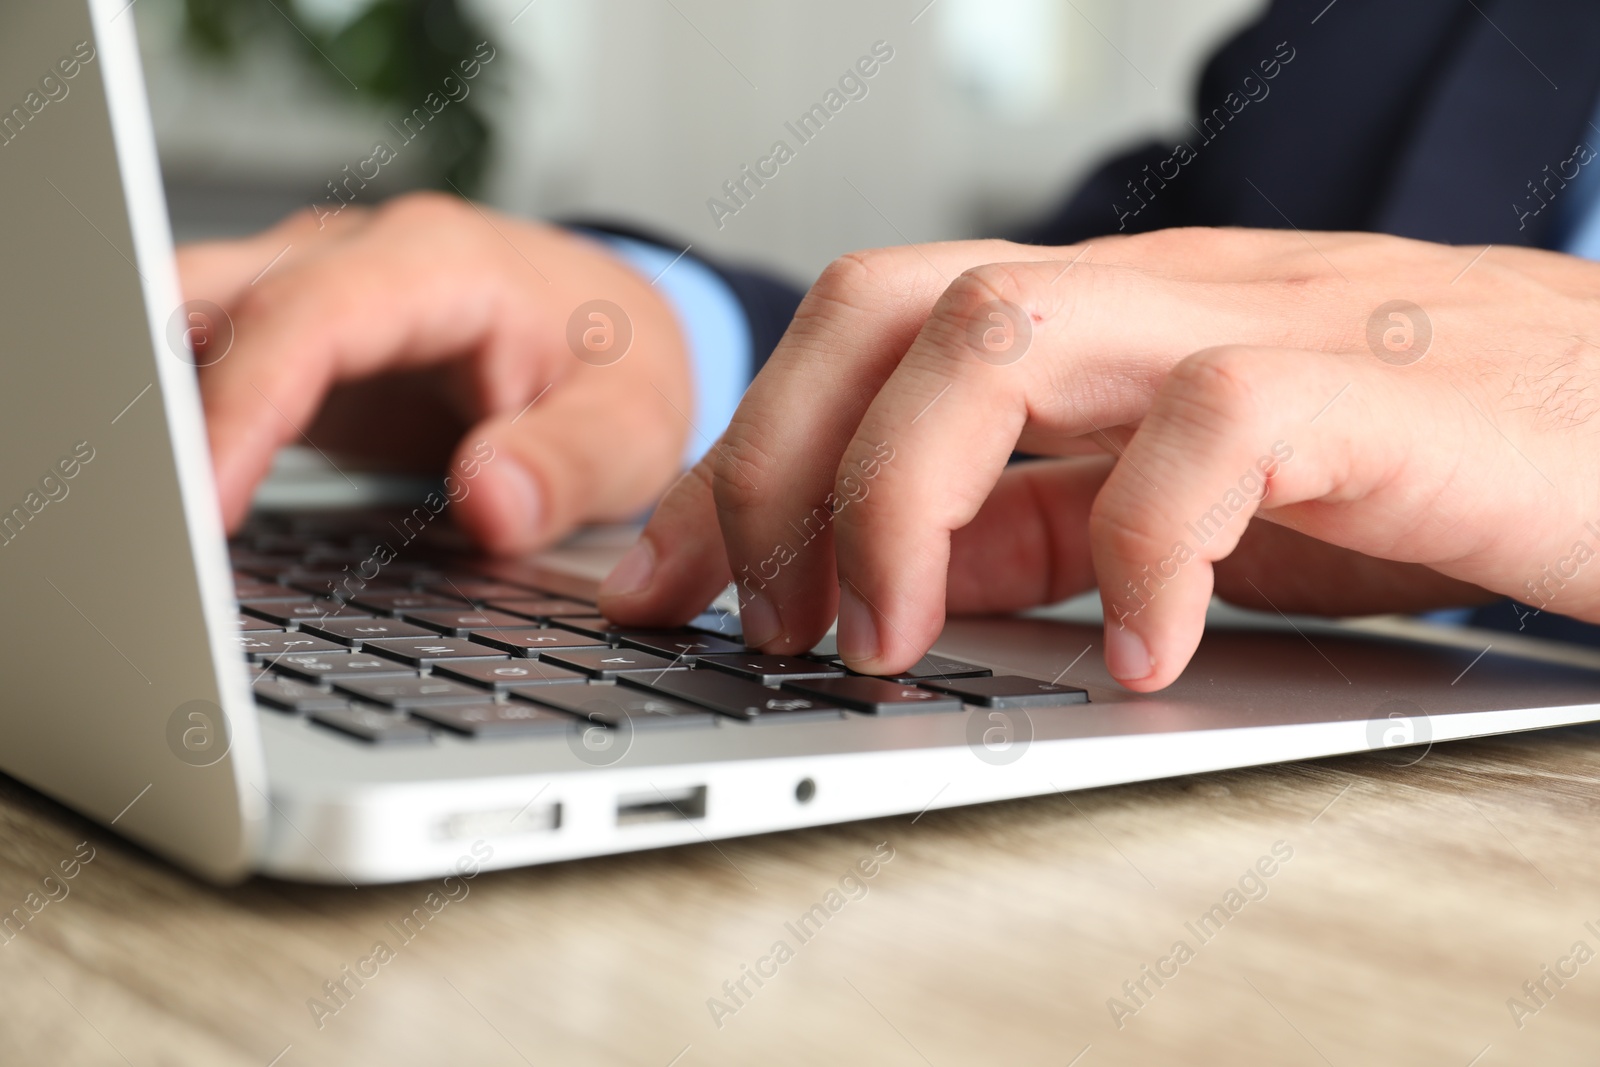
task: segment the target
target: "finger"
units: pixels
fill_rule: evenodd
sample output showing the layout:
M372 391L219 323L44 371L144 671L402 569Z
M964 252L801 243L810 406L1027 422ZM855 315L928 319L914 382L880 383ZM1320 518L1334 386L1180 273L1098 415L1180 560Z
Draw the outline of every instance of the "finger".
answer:
M1106 662L1112 677L1135 691L1149 692L1170 684L1187 664L1199 642L1214 584L1214 565L1233 553L1251 518L1263 507L1279 514L1309 502L1358 502L1384 481L1408 455L1410 429L1423 414L1413 410L1406 419L1385 417L1386 390L1355 357L1228 346L1195 353L1175 368L1097 500L1089 521L1094 558L1106 619ZM1366 410L1360 419L1318 417L1328 398L1359 389ZM1367 538L1372 544L1387 537L1381 517L1366 507ZM1381 437L1367 432L1373 424L1389 427ZM1271 609L1274 601L1256 585L1260 598Z
M1089 550L1088 517L1093 501L1113 466L1110 458L1030 461L1007 468L971 523L952 532L946 608L950 614L1007 614L1035 606L1058 602L1094 587L1094 574Z
M945 605L950 614L1007 614L1063 600L1095 587L1088 528L1091 507L1113 465L1111 460L1035 461L1008 468L974 520L950 536L950 583ZM1247 527L1231 555L1215 564L1217 594L1232 604L1261 611L1356 616L1488 603L1499 595L1416 563L1396 563L1322 541L1258 516Z
M682 455L686 429L681 417L650 388L640 395L641 384L624 363L605 367L582 366L525 411L493 416L469 431L458 447L454 469L465 473L476 458L482 465L469 494L458 502L457 519L486 551L506 555L528 552L555 541L581 523L619 521L636 516L670 478ZM650 449L636 448L636 441L652 442Z
M1216 594L1234 605L1266 612L1307 613L1346 617L1388 613L1409 613L1492 602L1500 597L1470 583L1451 577L1421 564L1382 559L1323 541L1260 517L1249 524L1231 556L1214 564Z
M725 551L717 525L710 458L705 458L684 474L665 496L635 544L601 584L599 605L608 618L627 624L654 626L679 625L701 611L732 579Z
M1002 614L1058 602L1095 587L1087 520L1096 496L1113 467L1110 459L1034 462L1009 467L971 524L953 533L946 610L952 614ZM1425 610L1490 602L1496 595L1420 564L1382 559L1331 544L1259 516L1247 526L1233 553L1214 565L1217 595L1234 604L1258 610L1349 616Z
M1094 432L1113 453L1121 445L1097 431L1138 422L1170 367L1198 336L1245 337L1264 328L1236 287L1165 279L1141 270L1083 264L1065 276L1059 263L990 264L965 272L941 297L918 337L868 410L843 457L836 492L844 496L876 451L893 450L861 504L842 509L834 526L840 587L839 648L852 669L881 675L907 669L933 644L943 624L951 533L972 521L999 479L1015 445L1035 453L1063 450L1075 438Z
M831 489L843 450L869 403L911 343L950 276L971 263L998 255L1055 255L990 241L930 247L889 249L846 256L828 267L808 294L779 347L747 393L713 461L713 493L730 566L739 585L747 644L778 652L795 652L811 647L834 617Z

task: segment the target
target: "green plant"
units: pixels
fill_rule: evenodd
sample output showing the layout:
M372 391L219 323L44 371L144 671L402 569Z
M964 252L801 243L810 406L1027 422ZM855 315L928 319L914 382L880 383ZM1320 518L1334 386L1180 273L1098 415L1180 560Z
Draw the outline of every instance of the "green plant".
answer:
M319 29L315 21L306 17L302 0L183 0L186 41L196 52L224 63L267 35L279 36L300 53L304 62L333 86L348 90L352 84L366 97L403 114L420 105L427 94L439 92L445 77L459 74L456 65L489 37L465 15L458 0L373 0L352 20L332 32ZM440 112L421 145L426 163L425 184L441 188L449 184L469 193L478 187L490 146L491 132L480 106L481 96L472 95Z

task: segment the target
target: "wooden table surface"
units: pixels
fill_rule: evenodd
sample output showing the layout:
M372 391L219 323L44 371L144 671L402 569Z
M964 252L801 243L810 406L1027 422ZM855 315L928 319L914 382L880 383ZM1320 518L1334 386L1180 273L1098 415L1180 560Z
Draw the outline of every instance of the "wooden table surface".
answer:
M10 780L0 780L0 907L52 899L1 947L0 1063L241 1065L550 1064L1082 1064L1594 1064L1600 1054L1600 811L1600 728L1584 727L1437 746L1412 767L1415 749L1216 774L480 876L466 883L330 889L258 880L230 890L203 885ZM394 925L433 894L437 913L402 941ZM817 903L827 920L790 929ZM350 992L333 1001L323 983L340 980Z

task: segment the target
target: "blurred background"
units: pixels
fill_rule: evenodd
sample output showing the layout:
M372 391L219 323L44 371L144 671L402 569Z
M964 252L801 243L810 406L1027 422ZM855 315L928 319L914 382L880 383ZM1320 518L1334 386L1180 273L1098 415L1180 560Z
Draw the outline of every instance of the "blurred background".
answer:
M512 213L553 218L596 217L655 229L704 253L761 261L804 281L839 253L857 248L993 234L1049 208L1097 160L1126 142L1183 127L1202 61L1216 44L1265 5L1263 0L811 0L806 3L733 3L728 0L140 0L136 12L174 223L179 240L251 232L313 202L334 208L329 182L343 182L383 142L397 152L358 196L366 204L414 187L455 188ZM893 48L893 59L734 216L715 222L706 202L781 139L798 144L788 129L878 40ZM477 52L494 56L408 143L398 131L455 65Z

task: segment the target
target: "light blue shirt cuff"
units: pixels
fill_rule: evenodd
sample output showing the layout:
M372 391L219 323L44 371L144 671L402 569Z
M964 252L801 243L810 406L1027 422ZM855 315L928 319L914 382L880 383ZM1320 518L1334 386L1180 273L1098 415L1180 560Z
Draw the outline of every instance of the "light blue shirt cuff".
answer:
M642 275L669 300L686 338L694 383L694 411L683 463L688 467L698 461L726 429L748 385L752 360L751 332L743 307L723 279L702 262L647 242L591 230L581 232L603 243Z

